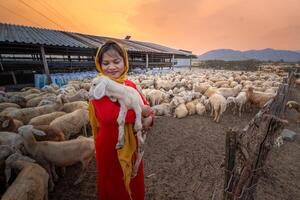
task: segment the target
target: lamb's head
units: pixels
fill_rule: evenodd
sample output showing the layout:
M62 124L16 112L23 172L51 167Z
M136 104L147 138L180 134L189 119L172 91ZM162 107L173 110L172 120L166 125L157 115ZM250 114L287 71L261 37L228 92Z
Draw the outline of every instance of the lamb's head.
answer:
M19 136L20 134L22 138L25 139L29 138L34 139L33 133L34 134L40 136L44 136L46 135L45 132L42 131L34 128L32 125L23 125L25 126L21 126L18 130Z
M89 93L90 97L97 99L101 99L104 95L105 97L105 91L106 87L109 82L109 78L104 76L99 76L101 77L97 77L93 79L91 88L90 89Z

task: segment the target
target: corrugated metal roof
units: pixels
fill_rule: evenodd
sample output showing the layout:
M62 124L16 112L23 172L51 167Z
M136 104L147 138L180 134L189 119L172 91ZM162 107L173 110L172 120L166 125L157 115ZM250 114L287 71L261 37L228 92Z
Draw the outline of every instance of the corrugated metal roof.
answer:
M58 46L76 47L85 48L97 48L102 45L108 40L112 39L117 41L123 44L127 51L138 52L160 53L167 54L172 54L186 56L194 56L190 53L181 51L161 45L156 44L152 43L130 40L105 37L76 33L60 31L33 27L16 25L0 23L0 42L24 43L27 44L36 44Z
M0 23L0 42L12 42L30 44L38 44L58 46L79 47L84 48L88 48L90 47L86 45L77 40L76 40L60 31L46 29L23 26L7 24Z

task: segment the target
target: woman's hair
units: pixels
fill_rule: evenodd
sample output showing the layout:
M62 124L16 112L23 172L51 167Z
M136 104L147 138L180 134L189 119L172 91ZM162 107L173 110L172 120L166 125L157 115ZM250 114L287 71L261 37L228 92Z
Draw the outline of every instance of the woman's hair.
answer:
M125 56L120 46L116 41L110 40L106 42L100 49L98 57L99 60L98 60L100 64L101 65L103 57L103 54L108 51L112 49L116 51L123 59L124 63L125 61Z

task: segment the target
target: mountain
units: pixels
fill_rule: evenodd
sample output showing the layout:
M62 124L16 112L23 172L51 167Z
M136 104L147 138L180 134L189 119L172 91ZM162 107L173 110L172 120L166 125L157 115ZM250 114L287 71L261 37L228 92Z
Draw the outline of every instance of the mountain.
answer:
M270 61L278 61L283 60L289 62L296 62L300 61L300 52L295 51L281 50L277 50L268 48L266 49L258 50L240 51L228 49L220 49L209 51L197 57L201 60L223 60L227 61L246 60L252 59L266 61L272 60Z

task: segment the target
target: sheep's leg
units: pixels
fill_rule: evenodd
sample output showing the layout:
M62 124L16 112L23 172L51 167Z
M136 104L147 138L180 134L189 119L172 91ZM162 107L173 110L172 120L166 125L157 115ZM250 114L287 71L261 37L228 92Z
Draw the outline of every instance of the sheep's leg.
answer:
M214 113L214 109L213 105L209 106L211 107L211 112L210 116L212 117Z
M62 177L64 177L66 173L66 167L61 167L61 173Z
M214 109L214 121L216 121L218 117L218 109Z
M53 178L50 165L49 163L43 163L42 165L46 170L49 175L49 186L48 184L49 188L49 190L51 193L54 189L55 183L54 185Z
M134 109L136 116L134 128L136 132L140 132L138 131L142 130L142 110L140 106L136 105L133 109Z
M83 132L85 137L89 136L87 134L87 128L85 122L83 124Z
M54 182L56 182L58 180L58 176L55 169L55 165L53 164L51 164L51 170L53 177Z
M93 157L93 154L90 155L86 158L82 160L84 161L81 161L82 165L81 171L79 176L77 180L75 181L73 185L77 185L77 184L81 183L86 173L87 169L89 163Z
M241 115L243 108L243 104L241 105L239 105L239 117L241 117Z
M119 115L117 119L118 124L119 126L118 131L119 129L118 138L118 143L116 145L116 149L119 149L123 147L124 146L125 138L124 139L125 135L124 130L125 123L125 119L127 111L127 109L126 105L121 102L119 102L120 104L120 110Z

